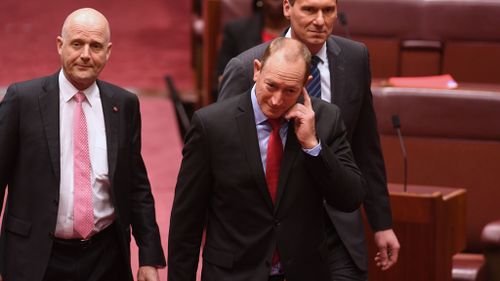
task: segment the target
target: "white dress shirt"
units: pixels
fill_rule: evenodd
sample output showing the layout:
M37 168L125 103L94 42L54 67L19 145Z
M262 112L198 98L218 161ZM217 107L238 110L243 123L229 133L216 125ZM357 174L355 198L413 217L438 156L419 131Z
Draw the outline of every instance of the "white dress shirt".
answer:
M89 148L91 167L91 184L93 197L94 217L94 228L91 234L92 235L102 230L108 226L113 222L115 217L113 204L111 198L110 182L108 172L106 133L105 127L103 110L99 90L95 81L91 86L83 91L87 99L82 104L83 109L87 122ZM56 228L55 233L56 237L65 239L78 238L78 234L74 232L73 225L74 185L73 170L73 120L75 108L77 104L73 97L78 91L67 79L61 69L59 74L60 128L60 194Z

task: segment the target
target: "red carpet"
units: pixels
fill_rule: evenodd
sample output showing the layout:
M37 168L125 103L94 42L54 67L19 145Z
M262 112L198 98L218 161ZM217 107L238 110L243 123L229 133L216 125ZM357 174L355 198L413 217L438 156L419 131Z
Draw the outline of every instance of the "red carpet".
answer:
M143 97L141 101L142 122L143 126L142 130L143 134L142 151L155 199L156 213L162 239L162 243L166 255L170 214L173 201L174 190L178 172L182 158L181 152L182 142L178 132L173 106L168 99L157 98L153 98ZM132 252L133 272L137 272L137 252L134 248ZM166 270L160 270L160 276L162 281L166 280ZM135 244L133 241L131 247L135 248Z
M110 22L113 46L111 58L102 74L102 79L124 87L147 89L165 89L163 77L166 73L172 75L179 88L191 88L190 35L190 1L151 0L131 1L107 0L108 1L88 0L71 1L63 0L33 1L1 0L0 5L0 74L0 89L16 81L26 80L54 73L60 65L56 47L56 38L60 33L61 26L66 16L73 10L83 7L93 7L104 13ZM177 173L180 165L182 141L179 136L172 104L167 99L142 97L141 102L143 120L143 153L156 202L157 217L162 237L163 246L166 254L169 219ZM137 252L132 241L132 256L134 275L137 271ZM161 281L166 281L166 270L160 270Z
M60 65L56 47L56 38L59 34L65 17L73 10L84 7L92 7L101 11L110 21L113 46L111 57L101 78L124 87L158 89L164 89L163 75L171 74L180 88L190 87L192 75L190 57L190 51L191 1L147 0L138 1L100 0L83 0L75 1L61 0L33 1L1 0L0 5L0 81L0 87L9 85L13 82L29 79L54 73Z

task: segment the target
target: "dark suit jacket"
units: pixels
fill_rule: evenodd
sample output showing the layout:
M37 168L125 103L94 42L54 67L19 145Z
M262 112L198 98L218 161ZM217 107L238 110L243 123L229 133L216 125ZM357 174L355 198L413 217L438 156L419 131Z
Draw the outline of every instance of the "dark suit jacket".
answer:
M312 157L302 151L294 132L293 122L289 124L278 187L277 202L274 207L269 194L261 161L255 121L250 96L246 94L209 106L195 113L191 128L187 134L170 222L168 276L169 281L195 280L200 245L203 229L206 224L206 236L203 254L202 280L234 280L265 281L269 278L271 258L277 244L287 280L293 281L314 280L331 280L326 260L328 253L324 223L324 200L344 211L351 211L359 207L364 195L364 181L358 169L354 163L338 108L320 100L312 101L317 118L317 134L322 144L322 150L317 157Z
M366 46L360 43L336 36L331 36L327 41L327 52L330 71L332 103L336 104L341 110L342 116L347 129L347 134L356 162L366 179L368 187L367 194L363 204L372 229L376 231L392 228L392 221L389 198L386 183L385 168L380 146L372 100L371 85L371 78L368 52ZM269 43L264 43L247 51L232 59L228 64L224 73L219 96L219 101L243 93L253 85L253 60L260 58ZM355 262L360 269L367 270L367 252L365 242L362 218L359 210L352 213L340 212L328 206L328 212L333 222L341 239Z
M222 41L217 60L217 75L222 75L227 63L234 57L243 52L263 42L261 34L264 25L263 21L263 17L261 13L257 13L249 17L228 22L224 27Z
M60 174L59 97L58 73L51 76L11 85L0 105L0 187L1 209L6 186L8 184L8 194L2 227L0 259L4 280L29 281L42 280L50 255L53 241L51 235L55 230L58 207ZM139 248L140 265L164 265L165 261L155 217L154 204L146 171L141 155L141 124L138 100L136 96L118 87L98 80L105 121L109 170L109 178L112 188L112 200L115 208L117 235L122 247L125 264L130 265L130 227L131 225Z

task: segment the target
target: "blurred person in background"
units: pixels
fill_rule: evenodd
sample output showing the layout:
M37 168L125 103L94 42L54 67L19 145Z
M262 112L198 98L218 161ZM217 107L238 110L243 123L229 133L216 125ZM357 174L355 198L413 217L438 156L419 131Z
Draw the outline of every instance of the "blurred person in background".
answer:
M222 74L225 67L229 60L244 51L262 43L269 41L277 37L282 35L283 31L289 26L289 22L284 16L282 10L282 0L260 0L254 2L254 13L252 16L228 22L224 27L222 41L217 60L217 68L216 73L219 78Z

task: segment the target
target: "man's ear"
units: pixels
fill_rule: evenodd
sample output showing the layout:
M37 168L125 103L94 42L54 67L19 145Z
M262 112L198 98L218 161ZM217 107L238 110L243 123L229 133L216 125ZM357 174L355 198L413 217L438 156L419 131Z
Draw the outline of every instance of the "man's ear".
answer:
M307 87L308 83L313 79L313 76L311 75L309 75L306 80L304 84L304 87Z
M59 55L63 54L62 53L62 48L64 41L63 43L63 38L61 36L57 36L56 41L57 50Z
M262 65L260 61L256 59L255 59L253 63L254 64L254 68L253 81L256 82L258 77L259 77L261 69L262 69Z
M112 44L110 41L107 46L106 55L106 60L109 60L110 54L111 54Z
M290 20L290 10L291 6L289 2L289 0L283 0L283 13L286 19L289 20Z

